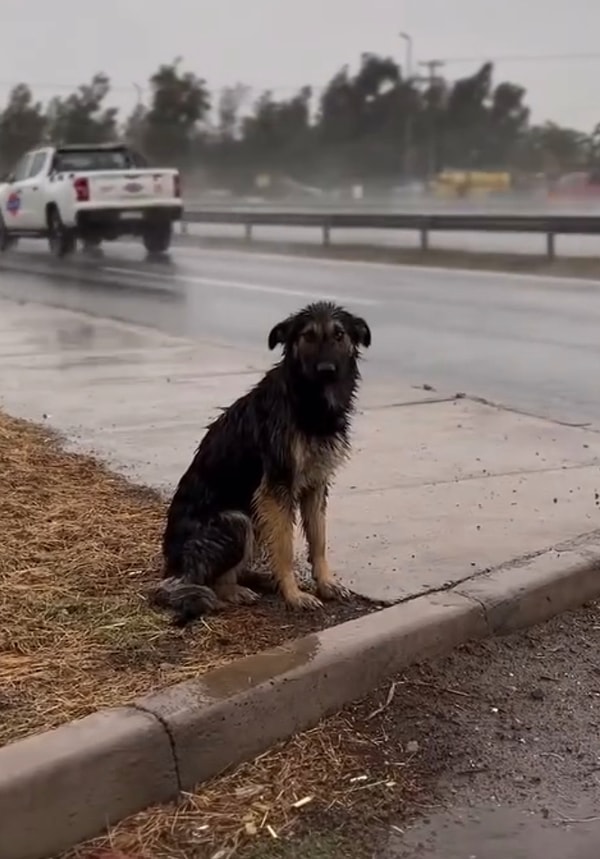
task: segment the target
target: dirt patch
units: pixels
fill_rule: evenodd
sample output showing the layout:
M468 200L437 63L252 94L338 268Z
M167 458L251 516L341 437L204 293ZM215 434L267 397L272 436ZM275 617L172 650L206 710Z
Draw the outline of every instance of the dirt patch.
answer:
M547 256L539 255L481 252L430 248L427 252L416 248L391 248L357 244L333 245L324 247L314 243L289 243L258 239L250 242L240 239L222 237L198 237L189 235L177 237L177 243L218 248L228 248L253 252L283 253L294 256L369 262L376 262L479 270L596 279L600 278L600 259L592 257L560 257L551 262Z
M231 610L182 631L172 626L169 617L149 609L144 592L159 573L159 550L165 510L165 500L154 492L136 487L89 457L63 452L59 440L45 429L0 413L0 518L2 533L0 543L0 745L85 715L101 707L119 705L153 689L193 677L236 659L374 610L374 605L361 600L329 606L316 613L290 614L276 598L264 598L258 606Z
M421 855L416 848L404 853L405 831L412 821L445 805L511 802L558 825L569 819L569 796L585 790L592 808L600 803L600 753L598 749L600 678L597 656L600 639L600 605L594 604L519 634L466 645L436 663L416 665L369 697L253 761L206 785L172 805L149 810L123 822L105 838L72 851L62 859L230 859L329 859L340 856L362 859ZM443 830L439 856L445 855Z

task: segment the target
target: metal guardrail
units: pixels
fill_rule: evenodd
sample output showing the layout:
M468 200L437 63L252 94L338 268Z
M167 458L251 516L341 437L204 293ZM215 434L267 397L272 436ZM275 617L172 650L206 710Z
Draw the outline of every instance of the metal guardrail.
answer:
M600 235L600 215L557 214L549 215L542 214L426 213L398 213L334 211L325 212L243 208L233 209L198 209L186 210L183 232L187 223L243 226L246 240L251 242L253 228L259 226L282 227L300 227L321 229L323 246L331 244L331 232L335 229L371 229L417 231L420 236L421 249L425 251L429 249L430 234L434 232L480 232L540 234L546 236L546 251L549 259L555 259L555 236L560 235Z

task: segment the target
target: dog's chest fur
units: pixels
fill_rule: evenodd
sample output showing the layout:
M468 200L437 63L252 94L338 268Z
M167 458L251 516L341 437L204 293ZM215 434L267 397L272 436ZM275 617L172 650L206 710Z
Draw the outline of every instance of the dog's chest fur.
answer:
M292 454L294 465L294 483L293 490L295 495L310 487L314 488L329 484L333 478L337 470L349 456L350 448L348 441L344 438L334 437L324 439L310 438L299 434L293 439L292 448Z

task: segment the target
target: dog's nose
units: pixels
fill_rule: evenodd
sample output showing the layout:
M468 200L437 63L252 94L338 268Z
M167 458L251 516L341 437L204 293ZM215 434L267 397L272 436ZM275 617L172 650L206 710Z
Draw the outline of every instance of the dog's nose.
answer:
M323 361L317 364L316 368L318 373L326 373L330 374L336 372L336 366L333 362Z

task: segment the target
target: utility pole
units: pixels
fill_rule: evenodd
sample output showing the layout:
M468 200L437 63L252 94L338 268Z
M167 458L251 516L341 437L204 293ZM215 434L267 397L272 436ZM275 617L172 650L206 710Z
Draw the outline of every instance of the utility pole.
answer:
M437 141L436 112L434 107L430 100L429 109L429 129L428 152L428 179L431 179L436 171L437 153ZM427 84L431 93L431 91L434 85L442 80L440 76L435 73L446 64L443 60L433 59L432 60L422 61L419 64L427 70L427 74L423 77L418 78L419 81Z
M403 168L405 181L412 175L412 149L413 127L412 105L409 104L405 119L404 128L404 148L403 157L404 164ZM410 89L412 82L413 68L413 40L411 34L404 32L400 32L399 36L405 43L406 47L404 69L403 78Z

